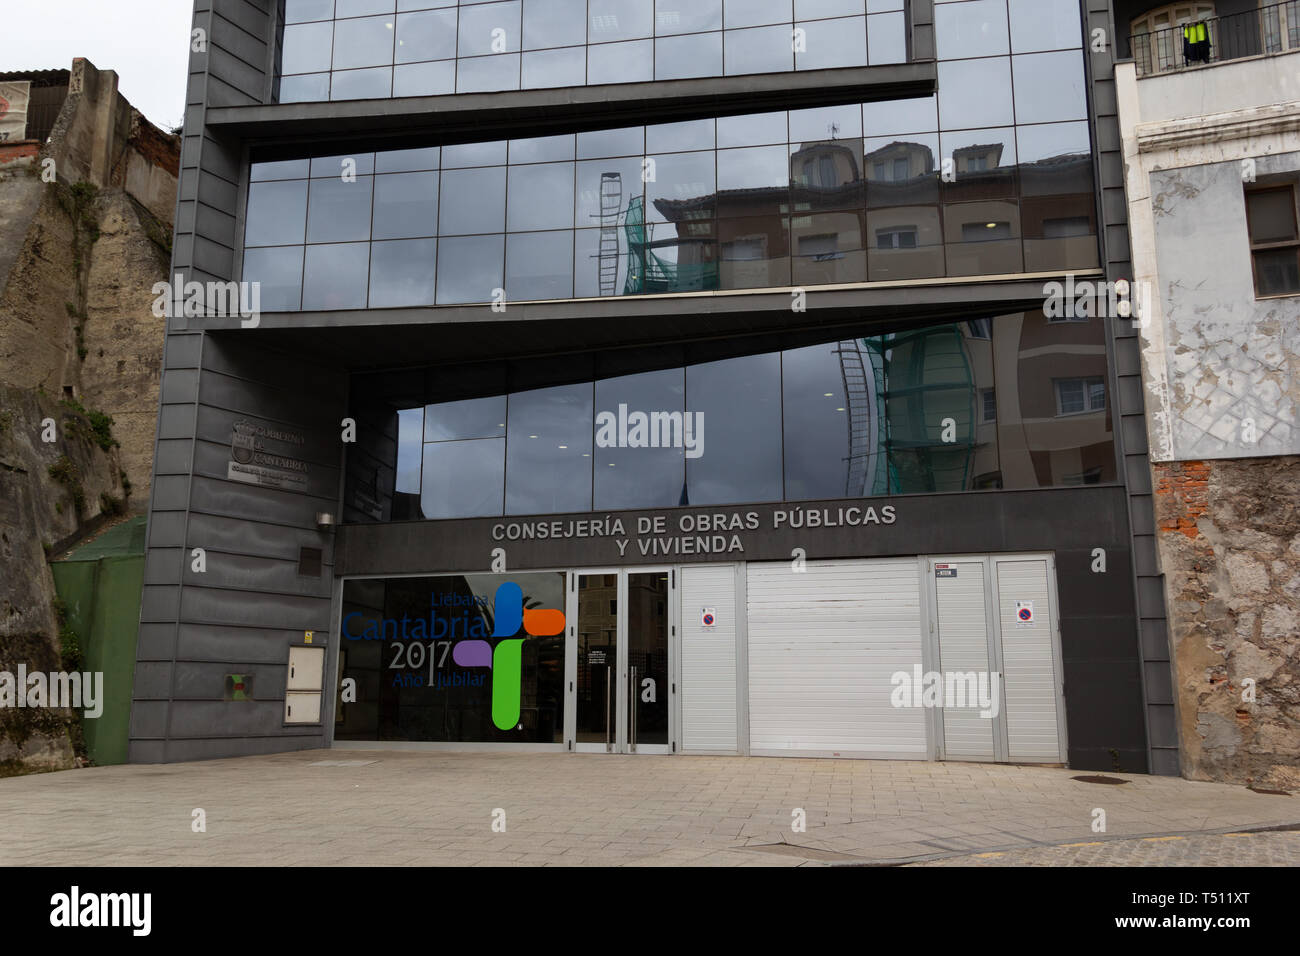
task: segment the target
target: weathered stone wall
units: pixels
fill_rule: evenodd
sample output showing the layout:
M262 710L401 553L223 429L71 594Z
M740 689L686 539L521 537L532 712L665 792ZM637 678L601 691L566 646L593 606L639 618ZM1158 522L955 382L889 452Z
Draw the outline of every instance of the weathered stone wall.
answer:
M36 157L18 155L0 167L0 475L0 670L67 670L46 555L92 532L108 515L129 506L142 510L148 502L165 318L152 315L153 285L167 278L180 141L150 126L117 92L117 75L75 60L69 92L49 140ZM0 774L72 766L79 723L68 711L0 709ZM96 432L82 408L112 416L111 433ZM55 441L44 441L42 420L58 422ZM54 160L55 182L45 181L46 159Z
M138 512L148 505L161 371L161 349L166 319L152 315L153 284L165 280L169 257L159 237L168 229L122 191L114 189L101 194L98 211L98 238L88 265L82 347L86 352L80 368L80 394L85 405L113 416L113 437L121 444L121 464L131 484L130 507Z
M1189 778L1246 783L1267 788L1300 789L1300 457L1159 463L1154 465L1159 552L1165 578L1182 745L1183 774ZM1242 699L1253 680L1255 701Z
M154 284L167 279L180 141L150 125L117 91L117 76L80 59L74 62L70 89L50 138L37 161L0 169L0 236L6 249L0 256L0 384L38 388L61 398L69 390L88 407L112 415L131 492L131 508L142 511L148 500L165 318L153 316ZM42 181L46 159L53 160L57 182Z

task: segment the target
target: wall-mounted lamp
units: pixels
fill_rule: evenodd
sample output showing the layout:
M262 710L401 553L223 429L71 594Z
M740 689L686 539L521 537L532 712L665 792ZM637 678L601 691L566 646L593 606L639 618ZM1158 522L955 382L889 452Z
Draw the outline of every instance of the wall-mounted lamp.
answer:
M323 531L332 528L336 523L334 514L329 513L316 513L316 525L318 529Z

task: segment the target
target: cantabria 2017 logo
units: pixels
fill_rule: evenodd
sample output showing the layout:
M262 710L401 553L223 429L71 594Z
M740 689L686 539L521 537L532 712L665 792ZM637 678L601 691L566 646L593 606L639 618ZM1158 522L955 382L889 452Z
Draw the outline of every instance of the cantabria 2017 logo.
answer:
M514 582L505 582L498 587L495 595L493 617L494 623L493 638L506 637L493 648L486 640L461 640L453 646L453 661L463 667L490 667L492 671L492 715L495 726L502 730L513 730L519 722L521 702L522 648L525 638L514 638L522 626L527 636L546 637L562 634L565 624L564 612L553 609L530 609L524 607L522 589Z

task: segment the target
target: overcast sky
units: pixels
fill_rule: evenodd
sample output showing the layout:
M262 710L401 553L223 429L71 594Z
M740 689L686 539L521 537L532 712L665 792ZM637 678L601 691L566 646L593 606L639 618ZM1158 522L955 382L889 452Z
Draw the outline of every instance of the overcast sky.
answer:
M3 25L0 29L0 72L34 69L69 69L74 57L85 57L101 70L114 70L119 76L119 92L156 125L168 130L182 123L192 4L189 0L4 0Z

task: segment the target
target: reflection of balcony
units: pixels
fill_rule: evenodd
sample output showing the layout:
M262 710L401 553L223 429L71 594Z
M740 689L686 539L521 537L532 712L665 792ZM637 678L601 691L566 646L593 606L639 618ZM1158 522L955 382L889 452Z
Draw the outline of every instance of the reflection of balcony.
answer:
M1181 24L1130 36L1130 47L1139 78L1255 56L1277 54L1300 50L1300 0L1289 0L1255 9Z
M929 278L947 275L1010 274L1096 266L1097 254L1091 154L1061 143L1061 152L1013 163L1004 143L976 144L955 150L955 180L942 181L931 145L895 140L862 156L836 142L806 144L794 152L787 183L729 188L687 198L653 198L658 223L648 223L640 196L629 201L622 221L629 251L625 295ZM656 239L654 229L668 229L669 237Z
M624 225L629 251L629 263L624 294L677 293L718 289L718 263L707 258L712 249L712 239L695 240L676 238L655 241L648 239L641 197L635 197L629 202ZM673 256L662 255L655 250L672 251Z

